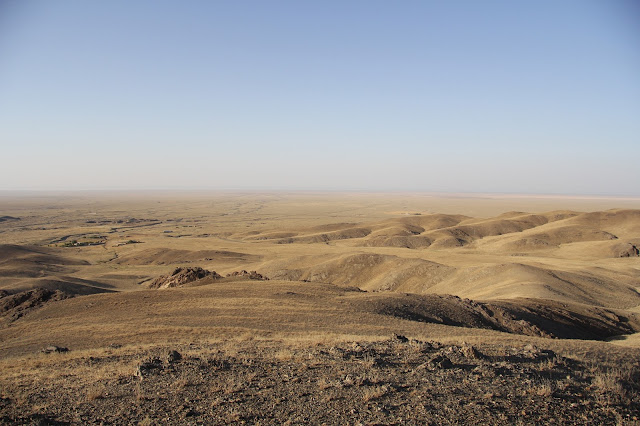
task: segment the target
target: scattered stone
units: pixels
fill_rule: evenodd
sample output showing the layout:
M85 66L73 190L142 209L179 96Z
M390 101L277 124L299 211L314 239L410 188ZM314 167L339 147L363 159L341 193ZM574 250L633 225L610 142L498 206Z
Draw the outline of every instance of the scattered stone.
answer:
M41 352L46 354L55 353L62 353L67 352L70 350L66 347L61 347L53 345L51 345L42 349Z
M226 275L228 277L247 277L252 280L268 280L270 279L256 271L250 271L242 270L240 271L235 271Z
M442 424L446 423L509 424L515 421L527 424L584 424L586 419L595 424L636 424L640 405L635 379L639 371L633 354L607 360L599 366L590 361L568 360L551 366L525 355L524 345L513 347L480 346L485 358L475 359L463 357L472 346L438 343L437 353L415 349L437 344L411 340L399 346L397 338L376 341L348 341L287 347L300 360L305 353L313 356L304 365L279 358L282 342L242 342L230 347L228 341L200 345L176 364L167 364L167 357L172 347L153 348L139 354L101 354L87 366L115 367L129 365L133 356L143 356L137 364L139 378L126 377L94 383L89 381L78 386L68 386L69 377L83 374L86 363L73 364L74 359L65 361L64 368L52 370L46 387L36 376L16 377L8 383L5 398L0 398L0 424L36 424L34 414L46 413L50 418L39 424L109 424L119 420L123 423L149 423L220 424L250 423L266 418L268 423L281 424L290 419L309 424ZM628 359L629 376L606 381L604 376L621 364ZM32 410L13 396L29 392ZM369 362L374 355L380 361L374 370ZM544 349L531 346L528 351L544 353Z
M448 369L453 367L454 366L450 359L447 357L443 355L437 355L437 356L430 360L429 363L433 368L440 369Z
M194 410L187 406L185 406L183 407L184 411L184 417L192 417L197 416L200 414L199 412Z
M537 358L538 359L549 359L556 358L557 356L555 352L551 350L541 350L538 355Z
M394 334L394 338L399 341L405 343L409 341L409 340L406 336L398 334Z
M67 422L59 422L55 420L48 416L41 414L33 414L29 416L30 420L30 424L37 426L48 426L63 425L67 425Z
M178 361L182 359L182 355L177 351L176 350L172 350L168 353L167 358L167 362L169 363L173 363Z
M476 359L483 359L484 355L472 345L464 344L466 345L463 345L461 350L463 355L467 358Z
M532 344L527 344L523 349L523 355L536 359L544 359L556 357L556 353L551 350L543 349L542 350Z
M161 370L163 367L162 361L158 358L152 358L151 360L141 363L138 367L136 371L135 375L142 378L148 375L151 371L156 370Z

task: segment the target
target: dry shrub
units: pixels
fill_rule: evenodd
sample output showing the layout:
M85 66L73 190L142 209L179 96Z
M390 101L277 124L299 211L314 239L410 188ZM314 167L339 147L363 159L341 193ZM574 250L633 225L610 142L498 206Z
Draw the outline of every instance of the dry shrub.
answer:
M596 373L592 381L599 392L598 399L605 405L612 405L624 402L627 398L627 391L624 385L624 381L630 377L629 372L625 372L618 368L616 368Z
M346 375L342 382L342 385L345 387L350 387L355 385L356 384L356 380L350 375Z
M377 360L375 356L371 354L367 353L361 358L363 363L366 368L371 368L375 366L377 362Z
M89 389L88 390L85 397L85 398L87 402L90 402L105 398L104 389L97 387L93 387Z
M230 410L227 414L227 420L232 423L234 423L238 422L243 418L242 413L239 408L234 407L230 409Z
M366 403L380 398L387 394L390 389L386 386L378 386L371 388L367 388L364 392L363 397L363 401Z
M211 392L216 393L221 392L228 395L241 391L244 387L244 381L242 378L234 376L225 378L227 379L215 382L214 382L210 388Z
M332 385L330 381L327 378L323 377L317 381L317 385L320 390L324 390L328 388L332 387Z
M337 398L333 395L327 394L323 396L321 400L322 400L323 403L327 403L332 401L336 399Z
M541 361L538 365L539 372L540 371L547 371L552 370L562 363L559 361L558 357L554 356Z
M183 390L187 387L193 385L193 384L187 377L183 376L174 381L173 384L173 388L177 391L179 392Z
M593 379L593 384L603 391L620 391L622 388L622 382L624 379L624 375L621 369L610 369L609 370L603 371L596 374Z
M289 361L293 359L294 355L292 351L288 349L280 349L275 355L275 359L276 359L283 362Z
M548 397L552 395L554 390L553 385L550 381L546 381L538 385L533 389L535 393L539 396Z
M384 382L384 376L381 375L377 373L373 373L375 374L364 375L366 376L361 376L356 379L356 383L360 386L366 385L368 384L372 385L376 385L380 384Z
M134 389L134 396L137 403L141 402L145 399L144 392L142 388L141 382L137 381L135 386Z

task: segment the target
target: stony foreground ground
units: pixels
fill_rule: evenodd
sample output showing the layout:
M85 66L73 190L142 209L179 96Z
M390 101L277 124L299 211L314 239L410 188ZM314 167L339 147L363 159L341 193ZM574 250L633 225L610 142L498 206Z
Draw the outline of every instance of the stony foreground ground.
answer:
M640 411L640 369L638 364L619 367L566 358L547 350L530 345L520 348L478 347L412 340L396 334L387 340L312 344L282 344L270 341L225 342L132 350L115 346L102 352L43 354L18 361L1 375L0 421L5 424L414 424L637 424Z

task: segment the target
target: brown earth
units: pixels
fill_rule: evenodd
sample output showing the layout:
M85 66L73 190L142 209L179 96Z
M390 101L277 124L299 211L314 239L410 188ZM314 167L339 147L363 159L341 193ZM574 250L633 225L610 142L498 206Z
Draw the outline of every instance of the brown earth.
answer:
M640 368L636 362L624 368L607 368L588 361L572 359L533 345L522 347L456 345L411 339L397 335L382 340L308 344L258 340L190 345L132 351L115 347L99 353L40 355L38 365L22 375L23 362L14 363L3 373L11 378L0 401L0 422L14 424L257 424L345 423L362 424L550 424L616 424L637 422L640 408Z

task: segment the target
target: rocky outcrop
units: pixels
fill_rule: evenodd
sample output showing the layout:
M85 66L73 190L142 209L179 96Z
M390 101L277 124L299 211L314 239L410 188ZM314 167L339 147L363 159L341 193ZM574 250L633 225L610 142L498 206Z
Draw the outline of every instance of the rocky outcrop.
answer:
M31 311L39 308L50 302L66 299L74 296L59 290L53 290L42 288L33 289L12 294L0 289L0 318L8 322L12 322L20 318Z
M244 277L248 278L252 280L270 280L267 277L255 271L249 271L244 270L240 271L237 271L230 273L225 276L230 277Z
M210 277L214 279L222 278L223 277L214 271L209 271L199 267L178 267L169 275L162 275L151 281L148 287L152 289L163 289L167 288L180 287L199 280Z
M640 255L640 251L636 245L629 243L624 243L618 245L613 248L614 253L614 257L637 257Z
M41 352L45 354L58 353L64 353L69 351L68 347L63 347L54 345L50 345L42 349Z

